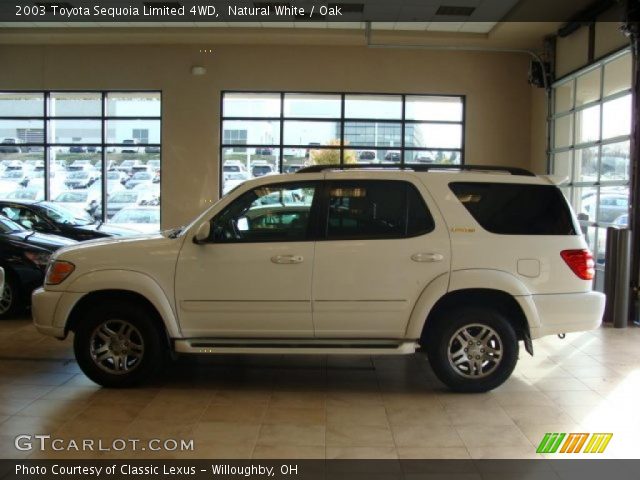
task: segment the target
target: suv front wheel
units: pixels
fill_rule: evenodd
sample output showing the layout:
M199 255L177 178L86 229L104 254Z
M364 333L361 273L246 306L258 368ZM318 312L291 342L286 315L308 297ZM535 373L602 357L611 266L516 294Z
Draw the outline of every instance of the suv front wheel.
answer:
M519 348L516 333L507 319L499 312L484 307L466 307L449 311L437 319L437 323L426 338L428 358L436 376L454 391L465 392L484 392L495 388L507 380L513 371L517 362Z
M163 346L160 334L154 324L147 310L132 302L120 301L98 303L94 308L90 309L79 319L75 330L74 345L75 356L82 371L93 381L103 386L116 388L132 386L147 380L156 373L163 359L162 350Z

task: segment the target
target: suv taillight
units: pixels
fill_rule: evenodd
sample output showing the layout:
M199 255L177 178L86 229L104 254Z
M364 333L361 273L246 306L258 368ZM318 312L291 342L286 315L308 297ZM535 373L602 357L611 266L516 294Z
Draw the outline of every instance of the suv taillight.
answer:
M595 274L593 257L590 251L586 249L580 249L578 250L565 250L560 253L564 261L579 278L583 280L592 280Z

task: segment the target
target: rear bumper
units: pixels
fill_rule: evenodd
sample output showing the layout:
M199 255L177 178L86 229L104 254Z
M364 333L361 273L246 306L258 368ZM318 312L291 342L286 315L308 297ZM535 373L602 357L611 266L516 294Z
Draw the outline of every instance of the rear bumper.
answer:
M539 324L531 327L532 338L565 333L592 330L597 328L601 325L605 304L605 295L594 291L582 293L567 294L533 295L531 298L538 316Z

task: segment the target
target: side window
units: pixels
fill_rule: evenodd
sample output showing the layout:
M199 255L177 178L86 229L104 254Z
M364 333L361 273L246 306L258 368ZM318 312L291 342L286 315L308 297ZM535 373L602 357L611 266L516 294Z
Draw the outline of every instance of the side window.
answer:
M570 210L565 198L559 189L552 185L542 185L480 182L454 182L449 184L450 188L465 208L484 229L492 233L506 235L576 235L576 230Z
M34 228L46 226L46 222L45 222L34 212L30 210L25 208L19 209L19 213L18 217L16 221L24 227L28 229L34 229Z
M19 220L20 213L20 209L13 207L12 207L7 206L2 208L2 214L11 220L18 222Z
M366 239L398 238L421 235L434 230L434 221L418 191L410 183L402 181L353 181L351 182L332 182L329 189L329 205L327 229L328 240L351 239Z
M236 243L302 241L307 239L312 205L318 185L313 183L277 184L260 187L244 194L233 202L212 220L211 241L218 243Z

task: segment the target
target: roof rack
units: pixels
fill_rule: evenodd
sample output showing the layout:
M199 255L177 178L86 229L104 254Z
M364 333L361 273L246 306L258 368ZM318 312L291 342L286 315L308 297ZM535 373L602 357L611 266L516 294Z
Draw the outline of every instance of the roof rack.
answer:
M387 169L406 170L418 172L424 172L440 170L480 171L499 172L504 172L512 175L527 176L536 176L535 174L525 169L516 167L507 167L491 165L456 165L440 164L418 165L379 164L334 164L332 165L313 165L300 169L295 173L315 173L327 170L371 169Z

